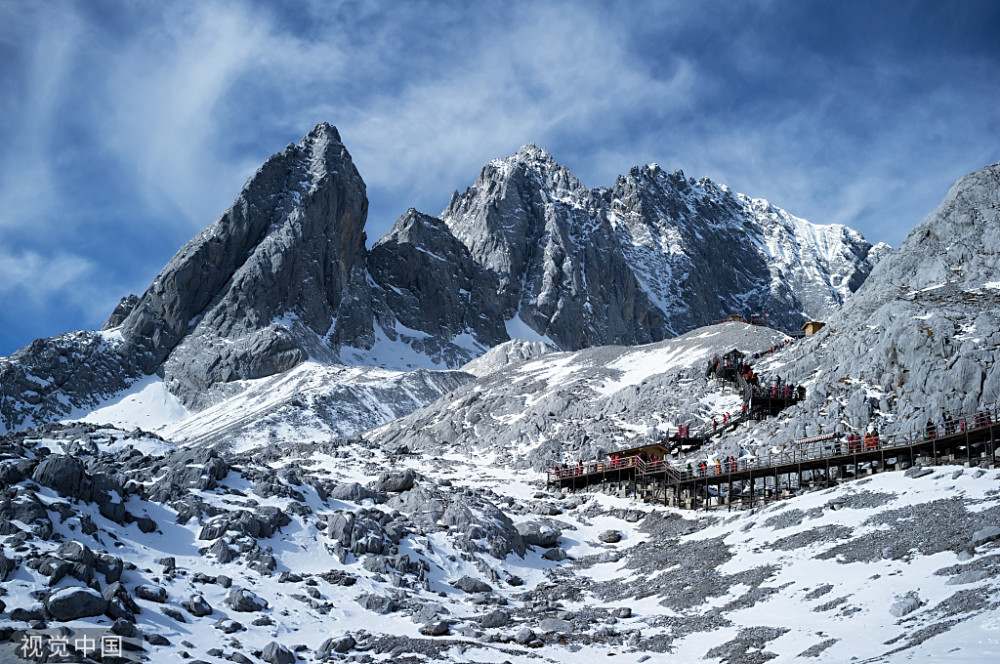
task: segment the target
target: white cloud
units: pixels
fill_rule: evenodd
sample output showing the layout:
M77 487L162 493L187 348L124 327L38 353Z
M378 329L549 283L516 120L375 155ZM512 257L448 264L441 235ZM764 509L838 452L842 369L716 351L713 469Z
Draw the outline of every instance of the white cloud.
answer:
M53 124L59 121L58 109L63 99L84 28L72 10L45 17L45 29L20 45L26 48L20 54L26 69L22 78L11 77L4 82L8 97L4 104L5 144L0 161L0 227L30 226L37 228L51 225L50 217L61 205L59 186L54 172L60 146L53 143ZM22 8L25 13L3 17L12 32L5 40L14 46L14 33L24 39L33 22L43 20L39 12Z
M41 302L55 295L71 293L77 290L82 282L91 277L95 269L94 263L78 256L61 252L46 256L33 251L25 251L15 254L0 249L0 295L8 296L21 294L27 298L21 302L41 304Z

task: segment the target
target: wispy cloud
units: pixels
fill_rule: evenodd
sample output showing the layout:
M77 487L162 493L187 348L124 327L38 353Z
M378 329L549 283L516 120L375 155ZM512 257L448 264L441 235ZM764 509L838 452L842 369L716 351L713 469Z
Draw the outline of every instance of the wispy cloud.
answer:
M264 159L323 120L337 124L369 188L369 240L377 238L409 205L436 214L454 190L469 185L485 163L532 141L547 148L589 186L609 185L629 167L653 161L696 177L707 176L816 222L844 222L894 244L938 202L953 179L1000 157L1000 148L987 139L1000 134L1000 50L995 39L1000 7L987 1L912 10L890 4L769 2L510 2L506 3L189 1L166 3L8 1L0 4L0 239L5 317L49 318L47 329L64 329L106 316L108 293L144 283L179 245L227 207L244 181ZM25 269L77 276L27 283ZM49 306L40 315L31 298Z
M0 159L0 228L21 226L44 227L51 225L51 217L61 204L55 173L59 150L51 127L59 122L58 109L65 101L64 97L83 27L75 14L59 12L45 18L47 28L15 55L25 72L21 78L3 78L3 92L6 99L2 121L4 146ZM13 33L24 31L35 21L42 20L41 7L28 8L25 14L17 14L10 6L2 17L4 25ZM10 45L11 36L5 42Z
M27 301L40 305L52 295L78 286L81 280L87 278L93 273L95 266L91 261L71 254L60 252L50 256L44 256L36 252L10 253L0 249L0 296L18 295L25 297Z

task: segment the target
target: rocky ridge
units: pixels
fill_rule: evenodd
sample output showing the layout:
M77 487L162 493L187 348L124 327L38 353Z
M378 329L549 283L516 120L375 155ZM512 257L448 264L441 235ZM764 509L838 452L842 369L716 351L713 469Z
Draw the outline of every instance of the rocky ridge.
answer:
M856 233L835 226L823 230L704 180L696 183L649 166L621 178L612 190L589 190L545 151L529 145L508 159L491 162L468 191L456 195L438 219L410 210L367 252L364 230L368 206L364 184L335 128L325 123L271 158L250 178L231 207L175 255L143 295L126 297L109 317L103 335L83 333L39 341L0 362L0 419L5 430L64 417L128 386L143 374L157 373L187 408L200 411L232 395L249 381L280 374L307 360L401 369L456 368L513 337L527 337L568 351L614 343L629 345L659 340L735 310L773 311L778 325L826 315L869 272L871 247ZM58 355L67 359L74 371L62 372ZM766 267L781 254L784 268Z
M765 368L812 387L806 401L792 409L785 420L776 421L769 435L780 441L827 431L864 428L871 422L887 433L918 431L929 417L937 420L943 412L973 413L1000 400L1000 372L996 368L1000 338L1000 281L997 277L1000 259L1000 164L994 164L957 181L939 207L910 232L899 249L882 259L870 277L820 333L792 347Z

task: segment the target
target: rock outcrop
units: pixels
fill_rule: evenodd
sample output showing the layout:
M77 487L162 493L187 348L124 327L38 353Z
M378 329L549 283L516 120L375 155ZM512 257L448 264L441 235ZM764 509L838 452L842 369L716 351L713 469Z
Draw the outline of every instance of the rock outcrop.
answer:
M779 441L850 426L856 431L872 422L883 432L910 432L946 411L971 414L1000 400L1000 372L996 369L1000 343L1000 185L1000 164L995 164L958 180L939 207L910 232L899 249L881 259L862 287L820 333L789 349L773 369L790 380L805 382L810 387L808 399L787 412L794 419L777 434Z
M364 232L368 206L365 185L335 127L319 124L300 142L269 158L245 185L230 209L180 249L141 296L123 297L100 332L81 332L39 341L0 362L0 414L4 430L67 417L121 391L144 374L158 374L187 409L203 410L247 388L243 381L279 375L309 359L328 364L373 365L395 370L456 368L515 337L570 350L611 344L636 345L675 336L728 313L771 313L773 324L795 326L807 317L825 319L864 280L881 249L874 250L859 234L839 226L817 227L757 199L746 198L708 180L695 181L648 166L620 177L612 189L588 189L544 150L528 145L507 159L491 162L463 194L456 192L439 218L408 210L368 252Z
M222 216L184 246L164 268L121 324L121 334L145 373L162 370L172 391L190 406L205 406L204 392L213 385L281 373L311 356L333 360L342 345L371 345L373 341L371 299L365 273L365 224L368 204L364 184L335 128L325 123L318 126L301 141L269 159L246 184L235 202Z

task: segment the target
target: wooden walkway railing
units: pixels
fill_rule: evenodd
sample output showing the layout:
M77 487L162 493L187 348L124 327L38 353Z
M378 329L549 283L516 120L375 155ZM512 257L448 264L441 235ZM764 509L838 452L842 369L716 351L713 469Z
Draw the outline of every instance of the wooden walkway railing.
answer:
M659 484L665 493L671 486L679 493L681 487L717 486L728 483L731 491L734 483L753 483L763 477L774 477L776 487L778 475L788 475L825 468L828 479L830 467L857 466L880 461L884 467L886 460L908 456L911 464L915 458L927 455L935 464L940 454L965 448L967 461L972 462L972 447L981 445L991 464L995 463L996 443L1000 430L1000 404L969 414L950 413L951 429L940 420L933 421L934 432L927 431L925 422L915 430L867 440L863 437L854 444L840 434L814 437L797 442L764 456L746 457L732 461L724 460L703 467L682 468L660 460L644 461L637 457L629 457L616 461L595 462L551 470L548 475L549 483L574 488L609 482L631 482L633 489L639 484Z

